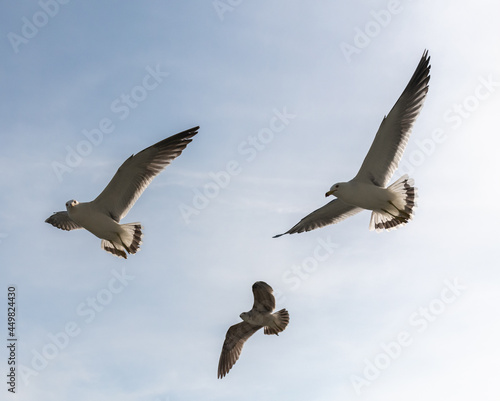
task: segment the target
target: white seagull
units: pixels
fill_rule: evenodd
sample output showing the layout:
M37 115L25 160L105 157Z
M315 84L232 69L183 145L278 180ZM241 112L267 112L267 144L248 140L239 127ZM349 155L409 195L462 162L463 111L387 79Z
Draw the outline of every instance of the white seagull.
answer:
M333 185L325 196L334 195L338 198L320 208L305 217L287 232L274 236L275 238L285 234L300 233L336 223L365 209L372 211L369 229L378 231L395 229L412 219L415 206L416 191L413 180L405 175L386 188L399 163L410 136L412 127L423 105L428 89L428 84L430 77L430 58L426 49L407 86L389 113L383 120L359 171L355 177L348 182L341 182Z
M157 175L177 157L178 157L191 141L193 136L197 134L199 127L195 127L165 139L128 158L120 167L110 182L97 198L90 202L79 202L75 200L69 200L66 204L67 211L56 212L44 221L60 229L69 231L75 229L84 228L102 240L100 248L119 257L127 258L127 253L134 254L138 251L142 240L142 227L140 222L123 224L119 224L120 220L127 214L137 200L153 179Z
M252 309L248 312L241 313L240 318L244 321L230 327L227 332L220 356L218 368L218 378L223 378L229 371L238 359L241 353L244 344L255 332L264 326L264 334L270 335L282 332L287 326L289 322L289 315L286 309L282 309L278 312L272 313L275 308L275 299L273 295L273 289L266 283L262 281L258 281L253 284L252 289L254 296L254 303Z

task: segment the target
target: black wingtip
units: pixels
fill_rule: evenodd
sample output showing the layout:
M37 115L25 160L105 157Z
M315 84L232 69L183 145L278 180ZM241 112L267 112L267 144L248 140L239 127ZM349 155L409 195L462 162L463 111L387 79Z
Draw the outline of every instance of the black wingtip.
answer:
M429 65L430 61L430 55L428 53L428 49L425 49L423 54L421 58L421 63L424 62L425 62L426 65ZM427 67L430 69L430 66Z
M431 67L430 65L430 61L431 57L428 53L428 50L426 50L424 54L424 55L426 62L429 66L429 71Z
M287 233L282 233L284 234L279 234L272 237L273 238L278 238L286 234Z
M197 134L200 127L198 126L191 128L178 133L166 139L174 140L172 139L184 138L189 141L190 141L190 138Z
M193 133L193 135L197 134L200 127L199 126L195 126L195 127L188 129L179 133L180 136L180 134Z

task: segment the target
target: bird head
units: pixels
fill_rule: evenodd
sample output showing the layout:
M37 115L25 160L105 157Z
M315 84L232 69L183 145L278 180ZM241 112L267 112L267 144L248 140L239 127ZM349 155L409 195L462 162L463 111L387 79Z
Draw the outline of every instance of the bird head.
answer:
M79 204L79 202L75 200L70 200L66 202L66 209L68 210L73 207Z
M247 320L248 316L248 312L244 312L240 314L240 318L245 321Z
M335 195L336 192L340 190L343 184L344 183L337 183L333 185L332 186L328 192L326 192L325 197L327 197L331 195Z

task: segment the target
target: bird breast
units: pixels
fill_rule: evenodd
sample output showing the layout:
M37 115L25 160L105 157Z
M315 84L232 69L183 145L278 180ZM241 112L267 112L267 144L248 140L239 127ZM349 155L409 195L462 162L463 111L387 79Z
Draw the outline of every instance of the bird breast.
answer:
M107 215L94 208L92 202L80 203L68 209L68 213L71 219L81 226L86 229L99 238L114 241L119 240L118 234L120 231L120 225Z
M250 324L254 325L263 326L267 326L271 321L272 323L272 317L270 313L263 313L257 312L252 310L252 311L240 315L243 320Z
M370 210L380 210L387 207L388 201L392 200L391 194L392 193L385 188L376 186L377 185L355 182L352 181L343 187L341 191L337 191L335 195L340 199L348 204Z

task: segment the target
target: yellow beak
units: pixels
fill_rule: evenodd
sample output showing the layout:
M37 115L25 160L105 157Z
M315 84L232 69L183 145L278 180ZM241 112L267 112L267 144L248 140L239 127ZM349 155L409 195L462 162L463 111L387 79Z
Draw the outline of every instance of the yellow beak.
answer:
M333 190L329 190L331 191L326 192L325 197L327 197L331 195L335 195L334 194L335 191Z

